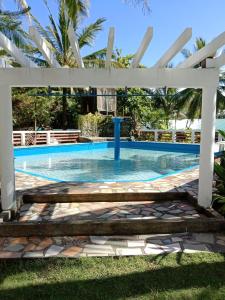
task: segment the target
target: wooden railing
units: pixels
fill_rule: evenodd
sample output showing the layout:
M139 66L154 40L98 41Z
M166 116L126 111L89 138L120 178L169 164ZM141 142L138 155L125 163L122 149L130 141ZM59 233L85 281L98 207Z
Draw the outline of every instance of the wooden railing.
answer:
M145 140L159 142L164 142L183 143L191 143L195 144L196 143L200 143L201 137L201 130L165 130L153 129L155 130L140 131L140 140ZM215 142L221 141L223 139L222 138L218 132L216 130L215 138Z
M74 143L78 142L79 137L80 133L80 130L64 130L66 131L61 130L57 131L16 131L13 132L13 142L14 146L21 146L38 145L42 145L46 144L48 145L55 144L70 143Z

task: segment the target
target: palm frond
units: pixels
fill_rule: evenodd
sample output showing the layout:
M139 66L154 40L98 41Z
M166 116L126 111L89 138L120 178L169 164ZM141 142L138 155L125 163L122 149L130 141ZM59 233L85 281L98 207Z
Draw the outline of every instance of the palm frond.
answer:
M105 18L100 18L96 20L97 21L89 25L82 30L80 34L78 34L78 40L80 48L84 47L85 46L92 46L92 45L97 33L102 30L102 25L105 21Z

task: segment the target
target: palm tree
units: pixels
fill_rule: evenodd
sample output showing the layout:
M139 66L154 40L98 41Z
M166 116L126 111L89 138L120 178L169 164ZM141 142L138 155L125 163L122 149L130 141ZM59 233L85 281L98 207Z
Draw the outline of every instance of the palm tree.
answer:
M151 101L154 108L163 112L163 117L167 130L169 127L169 120L173 119L176 113L176 117L179 116L180 112L180 107L179 103L180 99L178 98L177 97L178 90L174 88L159 88L161 89L157 89L152 92L153 93Z
M43 0L49 13L49 26L43 27L33 16L34 23L37 29L46 40L48 42L49 46L54 53L57 60L61 66L76 67L78 66L76 59L74 55L69 41L68 32L69 23L71 22L77 37L80 49L86 46L91 46L93 43L98 32L102 30L102 26L105 20L104 18L98 18L95 22L88 25L89 26L82 27L82 21L84 17L88 15L88 6L85 0L74 0L70 3L66 3L70 1L62 0L58 0L58 15L55 19L48 5L48 0ZM106 49L102 49L83 57L84 63L86 66L92 64L101 63L106 53ZM68 109L67 97L71 90L67 88L63 88L62 105L62 127L66 130L68 123L67 119ZM36 58L36 62L43 63L43 62L47 64L41 56ZM73 3L73 5L69 4Z
M0 10L0 32L3 32L2 33L16 44L16 46L27 52L29 52L32 50L28 40L29 40L28 34L23 30L21 21L21 17L27 14L30 9L29 7L21 9L17 11L12 11ZM6 52L2 48L0 51L0 56L6 58L6 60L10 63L14 65L16 65L16 64L12 58L8 56Z
M187 88L179 92L176 97L177 98L177 102L179 106L179 110L180 110L184 111L188 119L192 121L196 118L201 118L202 95L202 90L200 89ZM218 89L217 90L217 113L221 110L225 110L225 97L223 93L225 90L225 75L221 73L220 80L220 84ZM196 39L194 46L194 52L198 51L206 45L206 41L202 38L201 37ZM182 50L182 52L185 58L186 58L192 55L191 51L187 49ZM195 66L195 68L201 67L199 66L205 67L205 65L206 59Z

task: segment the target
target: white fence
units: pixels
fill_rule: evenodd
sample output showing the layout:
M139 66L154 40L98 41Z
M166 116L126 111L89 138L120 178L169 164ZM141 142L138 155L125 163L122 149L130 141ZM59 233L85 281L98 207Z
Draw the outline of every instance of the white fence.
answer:
M152 130L144 130L140 131L140 137L138 137L142 140L146 140L158 142L163 142L184 143L200 143L201 137L201 130L163 130L156 129ZM219 134L217 130L215 136L215 141L218 142L222 140L222 138L220 134Z
M14 146L18 146L39 145L46 144L48 145L52 144L71 143L75 143L79 140L80 130L56 130L54 131L13 131L13 142Z
M80 130L56 130L52 131L13 131L13 142L14 146L44 145L45 144L49 145L54 144L70 143L74 143L78 142L80 134ZM155 129L153 130L143 130L139 132L138 140L145 140L159 142L187 143L200 143L201 137L201 130L163 130ZM218 131L216 131L215 138L215 142L219 142L223 140Z

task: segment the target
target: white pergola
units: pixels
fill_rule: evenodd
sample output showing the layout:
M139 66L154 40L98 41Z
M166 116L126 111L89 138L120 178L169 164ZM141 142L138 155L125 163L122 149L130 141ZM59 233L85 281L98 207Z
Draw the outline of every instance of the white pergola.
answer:
M219 70L225 63L225 54L215 57L217 50L225 44L225 32L219 35L203 48L188 58L176 67L172 68L167 68L168 64L190 39L192 35L192 28L185 29L160 59L150 68L138 68L140 62L153 36L153 28L148 28L136 53L129 69L119 69L113 68L111 62L115 35L114 28L110 28L108 40L105 68L95 69L89 69L85 68L80 52L77 39L72 27L73 26L69 26L68 34L71 48L77 61L78 68L62 68L57 61L49 48L45 39L41 37L36 28L31 26L29 29L29 35L41 52L49 64L50 68L40 68L26 57L7 37L0 33L0 46L18 62L23 67L17 68L11 68L1 60L0 67L0 163L1 185L1 204L3 210L10 210L15 208L15 185L14 160L12 138L12 112L11 87L45 87L49 86L78 87L82 88L86 86L112 88L130 87L151 88L167 87L182 88L201 88L203 92L202 95L202 130L200 150L200 166L198 204L205 207L210 206L212 197L212 187L214 156L214 145L217 89L219 81ZM193 68L202 61L205 61L205 67Z

